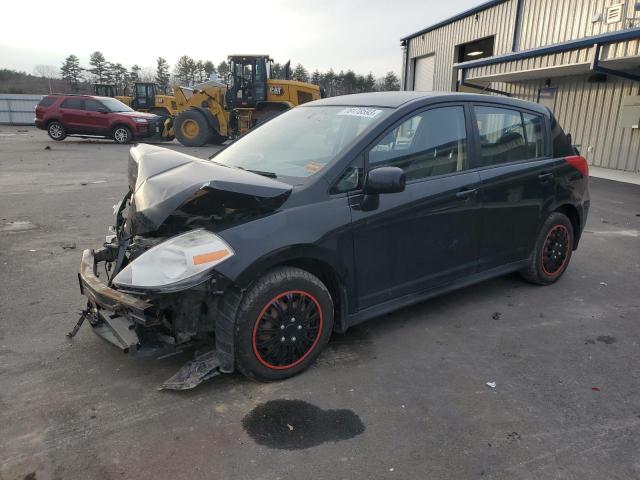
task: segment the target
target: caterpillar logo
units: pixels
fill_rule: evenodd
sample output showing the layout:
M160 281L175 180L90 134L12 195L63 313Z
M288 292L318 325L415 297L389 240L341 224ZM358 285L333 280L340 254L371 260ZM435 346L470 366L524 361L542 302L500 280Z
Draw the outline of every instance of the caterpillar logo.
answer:
M279 96L284 94L284 89L281 87L276 86L272 86L271 88L270 86L270 92L271 94Z

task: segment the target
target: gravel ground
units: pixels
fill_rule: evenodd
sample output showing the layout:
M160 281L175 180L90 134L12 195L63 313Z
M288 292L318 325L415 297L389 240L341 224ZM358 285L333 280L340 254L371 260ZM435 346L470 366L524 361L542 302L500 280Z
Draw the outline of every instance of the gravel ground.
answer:
M535 287L512 275L479 284L366 323L333 338L328 349L308 372L287 381L267 384L252 382L236 374L218 377L189 392L160 392L155 389L189 358L182 356L159 361L130 359L84 328L73 341L65 338L83 304L76 277L82 249L99 246L113 217L111 207L125 193L127 147L105 141L70 139L56 143L34 128L0 126L0 479L226 479L471 479L640 479L640 186L591 179L592 208L585 234L566 275L553 287ZM169 146L204 158L217 148L186 149L175 143Z

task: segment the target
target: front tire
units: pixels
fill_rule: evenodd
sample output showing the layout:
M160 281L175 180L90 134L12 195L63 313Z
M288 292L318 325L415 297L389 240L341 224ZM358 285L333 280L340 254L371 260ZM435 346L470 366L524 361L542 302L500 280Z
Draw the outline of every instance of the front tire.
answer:
M48 124L47 131L48 135L55 141L61 141L65 139L67 135L66 131L63 125L58 121L53 121Z
M270 271L256 282L245 295L237 311L235 332L236 340L236 364L239 371L249 378L268 381L285 379L300 373L313 363L327 344L333 328L333 303L330 293L318 278L306 271L292 267L282 267Z
M537 239L527 267L520 272L521 276L527 281L540 285L548 285L554 283L563 275L567 268L572 254L574 242L574 232L572 223L567 216L559 212L552 212L543 225Z
M117 126L113 132L113 138L116 143L121 144L125 144L131 142L133 139L133 135L131 131L128 127L124 126Z
M174 119L173 126L175 136L182 145L193 147L198 147L207 144L211 139L211 134L209 126L206 119L203 114L196 110L191 109L181 113Z

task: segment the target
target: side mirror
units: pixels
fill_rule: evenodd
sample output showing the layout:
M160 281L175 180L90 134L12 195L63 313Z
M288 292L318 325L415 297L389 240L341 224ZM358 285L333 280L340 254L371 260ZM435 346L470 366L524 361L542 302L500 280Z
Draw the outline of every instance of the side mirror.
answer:
M375 168L369 171L364 186L364 193L368 195L391 193L396 193L404 191L406 183L406 177L404 172L400 167L387 166Z
M98 108L98 112L104 114L109 113L107 109L100 107L102 108Z

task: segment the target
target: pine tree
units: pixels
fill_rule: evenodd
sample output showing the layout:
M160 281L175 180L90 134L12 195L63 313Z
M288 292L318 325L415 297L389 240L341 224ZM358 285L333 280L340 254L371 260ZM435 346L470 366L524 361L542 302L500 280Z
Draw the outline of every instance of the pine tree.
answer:
M229 73L229 66L227 62L223 61L222 63L221 61L217 68L217 72L219 77L222 81L226 81L227 77Z
M293 71L292 76L293 80L296 80L302 82L308 82L309 78L309 76L308 72L304 67L302 64L297 64Z
M322 76L320 72L316 69L313 73L310 82L316 85L320 85L321 84Z
M376 80L372 72L370 72L364 79L364 92L371 92L375 91Z
M111 81L115 84L118 91L124 91L125 88L129 81L128 70L120 63L110 63L108 70Z
M386 91L395 91L400 89L400 83L398 78L393 71L388 71L383 80L383 89Z
M103 83L108 76L109 64L106 59L102 52L98 51L94 51L90 56L89 64L93 67L87 70L95 76L98 83Z
M216 73L215 65L214 65L212 61L208 60L204 62L203 67L208 81L212 74Z
M139 79L141 68L136 64L131 67L129 74L129 78L131 82L135 82L139 80Z
M182 55L179 59L174 67L174 71L173 72L178 82L186 86L188 86L194 83L195 76L196 70L196 62L192 58L187 55Z
M77 92L79 88L79 84L82 79L82 68L80 65L78 57L74 55L69 55L65 60L60 70L62 78L72 87L73 91Z
M155 80L161 90L165 92L169 85L170 77L169 70L169 66L166 60L161 57L157 57L157 64Z

